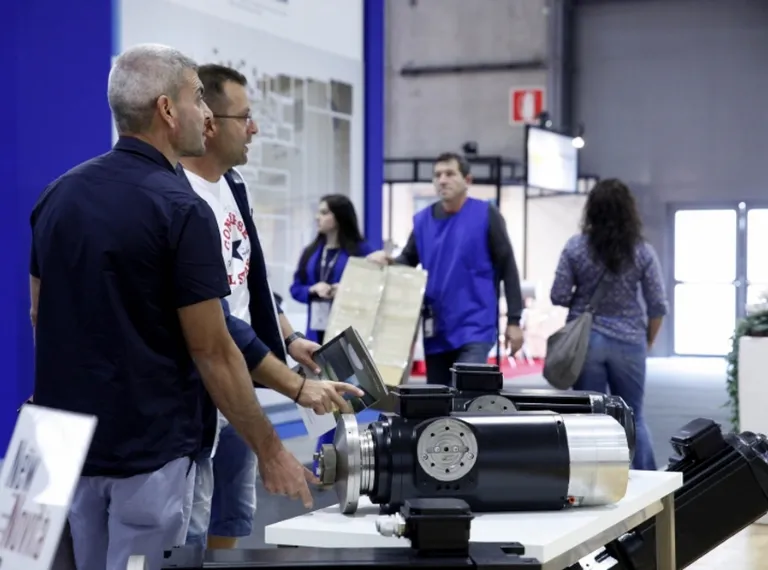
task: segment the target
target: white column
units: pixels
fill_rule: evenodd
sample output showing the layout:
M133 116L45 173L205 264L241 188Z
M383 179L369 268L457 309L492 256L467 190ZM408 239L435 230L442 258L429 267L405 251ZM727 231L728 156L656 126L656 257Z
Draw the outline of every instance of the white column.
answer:
M740 430L763 434L768 434L768 382L766 378L766 370L768 370L768 337L750 337L744 336L740 338L739 347L738 376L739 416ZM757 524L768 524L768 514L757 522Z

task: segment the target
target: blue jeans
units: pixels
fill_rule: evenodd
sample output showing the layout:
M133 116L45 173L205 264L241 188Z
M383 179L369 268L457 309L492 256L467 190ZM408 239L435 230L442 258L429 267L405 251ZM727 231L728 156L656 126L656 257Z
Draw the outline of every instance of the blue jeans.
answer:
M647 347L645 343L631 343L609 337L593 330L591 333L587 358L581 374L573 388L579 390L599 392L621 397L634 412L636 427L636 450L631 469L644 470L657 470L650 432L645 420L643 406L645 387Z
M196 459L196 476L189 527L186 537L186 545L205 545L207 535L232 538L247 537L252 533L253 522L256 506L256 489L257 467L256 456L228 422L222 427L219 437L218 444L213 457L201 456Z
M214 489L211 510L210 535L224 537L246 537L251 534L256 507L256 492L257 464L255 454L230 424L222 428L217 450L213 458Z

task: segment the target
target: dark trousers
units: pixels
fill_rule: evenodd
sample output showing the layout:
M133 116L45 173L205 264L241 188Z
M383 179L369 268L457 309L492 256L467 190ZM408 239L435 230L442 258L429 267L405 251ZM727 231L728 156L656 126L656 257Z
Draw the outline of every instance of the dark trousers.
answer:
M51 570L77 570L76 568L73 550L72 539L68 521L65 525L55 557L52 565Z
M458 349L439 353L429 354L425 356L425 360L427 371L427 384L440 384L448 386L453 386L451 369L456 362L478 364L487 362L489 353L494 344L492 343L470 343Z

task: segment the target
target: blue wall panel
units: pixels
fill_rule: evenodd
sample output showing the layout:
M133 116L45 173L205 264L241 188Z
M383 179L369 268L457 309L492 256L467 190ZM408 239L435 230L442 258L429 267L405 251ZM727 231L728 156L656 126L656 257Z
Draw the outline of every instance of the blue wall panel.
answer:
M365 132L364 209L364 222L367 241L376 249L382 245L382 224L383 218L382 203L384 149L384 103L385 81L384 69L385 59L385 0L364 0L364 52Z
M0 309L2 313L0 326L0 458L4 454L13 424L14 408L18 392L17 323L18 300L23 274L18 270L21 266L21 247L17 243L24 228L19 219L17 194L18 176L17 168L19 153L16 141L18 128L22 122L19 116L18 98L20 94L17 78L17 55L20 30L18 24L23 0L11 0L10 5L4 8L3 13L5 21L0 38L0 57L5 73L3 87L0 91L0 127L6 136L0 137L0 180L4 181L0 192L0 250L2 257L3 277L0 281Z
M0 175L6 186L0 190L0 243L2 248L4 277L0 282L0 312L2 316L0 354L0 458L7 446L16 418L16 408L31 393L33 380L33 344L29 316L28 265L30 237L29 215L36 200L47 184L78 163L108 150L111 145L111 118L106 96L107 80L112 56L119 44L117 1L79 0L75 11L70 3L53 0L12 0L5 10L4 32L0 36L0 56L7 61L7 82L0 91L3 131L11 135L0 138ZM384 139L384 0L364 0L365 122L365 160L364 217L367 237L376 248L382 243L382 198Z
M29 317L28 266L30 236L29 215L36 200L47 184L76 164L109 149L111 145L111 119L106 97L106 85L112 53L113 10L110 2L102 0L80 0L75 4L53 0L11 0L9 8L4 6L2 53L11 59L0 96L3 113L13 121L0 141L3 180L9 184L0 191L0 242L3 254L3 276L0 294L0 312L3 316L0 366L0 456L5 452L15 421L15 409L31 393L33 378L33 344Z

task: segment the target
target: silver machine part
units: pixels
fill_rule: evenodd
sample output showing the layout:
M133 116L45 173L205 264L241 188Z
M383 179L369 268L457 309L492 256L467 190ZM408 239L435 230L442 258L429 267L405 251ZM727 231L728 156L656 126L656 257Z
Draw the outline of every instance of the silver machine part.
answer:
M320 479L326 484L333 484L340 504L341 513L350 514L356 512L360 495L372 492L375 481L375 459L372 435L368 430L360 431L356 418L353 414L343 414L337 425L333 446L334 453L324 447L318 458Z
M629 480L630 454L625 430L618 421L609 416L600 414L590 415L586 414L560 415L565 428L570 458L570 475L568 491L568 499L571 506L594 506L616 503L625 496Z
M320 451L314 455L314 459L318 461L319 469L318 476L323 486L330 486L334 485L337 479L336 467L337 469L336 450L333 444L323 444Z
M516 409L513 403L507 398L503 396L493 395L488 394L480 396L472 400L467 407L467 412L504 415L514 413Z
M417 451L419 464L426 474L438 481L445 482L452 482L460 479L469 473L477 461L478 443L471 428L462 421L452 418L442 418L435 420L425 427L417 442Z
M126 570L148 570L148 564L145 555L133 555L129 557L127 564Z

